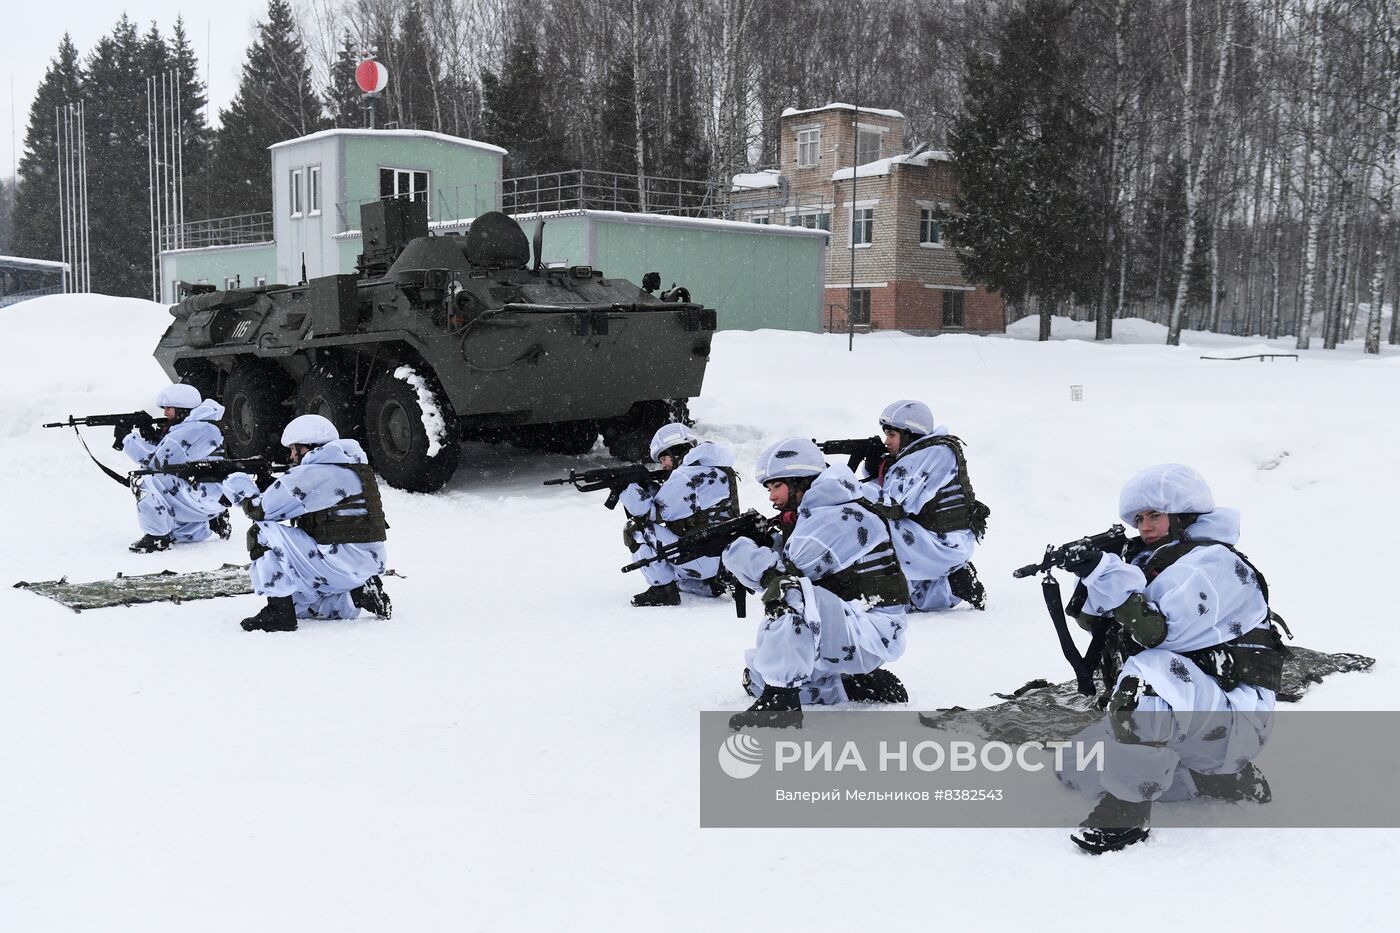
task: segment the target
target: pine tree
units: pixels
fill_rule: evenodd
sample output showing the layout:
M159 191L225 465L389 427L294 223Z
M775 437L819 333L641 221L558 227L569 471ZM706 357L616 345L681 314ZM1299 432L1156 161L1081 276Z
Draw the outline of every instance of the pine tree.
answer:
M1049 316L1063 301L1081 297L1091 301L1098 283L1095 270L1101 265L1100 218L1107 207L1093 174L1103 142L1098 121L1083 98L1083 64L1063 45L1071 35L1070 6L1061 0L1034 0L1013 10L998 38L996 55L971 54L965 82L965 108L954 121L949 141L961 194L944 224L968 276L1000 291L1009 302L1035 295L1042 310L1041 339L1049 339Z
M143 40L134 23L123 13L110 35L101 38L87 60L85 87L89 240L93 289L110 295L149 296L151 292L150 222L145 75L152 70L165 70L169 65L163 42L154 26Z
M549 85L540 67L537 43L527 25L516 30L506 50L504 65L499 76L487 69L482 69L482 134L484 139L507 150L505 173L508 177L547 173L566 170L565 143L558 116L549 112Z
M212 152L212 133L207 121L207 104L206 89L199 75L199 62L190 44L182 17L177 17L168 46L168 65L176 71L180 112L186 217L209 216L211 191L209 174Z
M14 238L14 193L15 179L0 179L0 254L11 254L11 244Z
M429 33L417 0L408 0L393 47L393 68L391 98L395 104L394 119L404 128L439 130L437 95L439 91L439 70L435 52L429 40Z
M601 139L599 168L605 171L626 174L636 172L636 123L633 110L635 89L632 64L627 53L613 55L603 93L604 98L600 130Z
M15 225L12 251L19 256L56 260L61 257L59 222L59 183L55 134L55 109L79 98L83 78L78 51L66 32L31 105L23 155L19 163L14 213Z
M228 108L221 112L221 126L216 139L213 163L213 203L215 212L225 215L270 211L272 203L270 160L267 148L275 143L314 132L326 126L320 102L313 90L306 52L287 0L269 0L266 19L258 25L258 36L248 50L238 90Z
M355 73L362 56L347 29L343 34L342 42L330 70L329 83L324 95L324 105L332 126L339 128L358 128L364 126L364 107L356 80Z

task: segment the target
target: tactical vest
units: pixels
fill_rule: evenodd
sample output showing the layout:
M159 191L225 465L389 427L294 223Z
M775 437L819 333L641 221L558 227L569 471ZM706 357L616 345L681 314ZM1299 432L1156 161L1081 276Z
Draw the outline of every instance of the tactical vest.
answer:
M305 513L292 519L292 524L304 531L320 545L381 542L386 540L387 523L376 478L371 467L364 464L328 464L352 470L361 481L362 492L345 498L326 509Z
M718 523L737 517L740 513L735 470L729 467L709 467L724 473L729 486L729 495L726 501L708 509L698 510L682 519L662 523L666 528L679 537L684 537Z
M915 514L909 515L909 519L930 532L941 535L957 531L972 531L975 539L980 542L986 532L990 508L977 500L969 477L962 440L952 435L920 437L919 449L940 445L951 451L955 457L956 471L955 481L946 485ZM896 457L890 466L897 464L900 458Z
M843 600L867 600L873 605L906 605L909 601L909 590L907 580L899 566L892 544L886 541L848 567L812 581Z
M1291 654L1283 644L1278 628L1288 633L1288 627L1282 618L1269 607L1265 626L1258 626L1228 641L1215 646L1181 653L1217 682L1223 691L1227 693L1243 683L1278 692L1281 686L1284 660ZM1208 539L1184 539L1159 547L1142 567L1149 584L1174 563L1196 548L1217 545L1227 548L1252 571L1267 606L1269 595L1268 585L1264 576L1243 553L1227 543ZM1120 667L1121 659L1136 653L1128 638L1119 638Z

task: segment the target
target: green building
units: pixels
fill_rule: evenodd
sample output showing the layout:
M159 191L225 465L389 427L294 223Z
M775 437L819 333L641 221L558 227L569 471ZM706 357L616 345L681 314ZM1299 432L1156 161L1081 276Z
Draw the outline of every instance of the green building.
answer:
M163 301L177 301L179 281L212 283L220 289L302 281L329 274L352 272L361 249L359 205L387 196L427 200L430 228L440 234L461 233L480 212L502 209L502 190L516 185L502 179L503 148L426 131L335 129L270 146L274 184L272 212L198 222L162 231L161 276ZM820 330L828 235L825 231L771 226L715 218L584 208L597 199L584 197L581 183L576 209L514 214L530 235L544 221L542 258L549 264L588 265L639 283L646 272L658 271L664 289L675 283L687 287L693 300L718 309L720 328ZM568 206L566 198L555 200L551 206Z

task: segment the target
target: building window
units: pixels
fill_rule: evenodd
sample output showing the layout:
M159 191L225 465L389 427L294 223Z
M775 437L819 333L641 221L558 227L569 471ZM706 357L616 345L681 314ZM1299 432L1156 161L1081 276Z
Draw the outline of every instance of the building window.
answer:
M820 156L820 128L798 130L797 135L797 156L796 163L799 168L813 167L817 166Z
M301 217L303 213L302 188L302 169L294 169L290 171L289 184L290 217Z
M869 324L871 317L871 289L855 289L847 293L849 297L848 320L854 324Z
M830 220L831 216L829 212L810 212L790 215L787 220L788 227L801 227L809 229L818 229L830 232Z
M870 246L873 241L873 219L874 207L854 209L852 216L851 239L852 247Z
M752 223L764 225L769 225L771 222L770 217L766 215L755 215L750 218Z
M941 245L941 228L935 219L935 210L926 208L920 210L919 242L921 246L936 246Z
M953 291L943 290L942 328L965 328L964 305L965 294L961 291Z
M307 189L308 214L312 216L321 214L321 166L317 165L308 168Z
M425 171L382 167L380 171L380 198L401 197L416 201L420 200L425 202L429 201L429 173Z
M857 142L857 164L866 164L880 159L882 134L876 129L859 128Z

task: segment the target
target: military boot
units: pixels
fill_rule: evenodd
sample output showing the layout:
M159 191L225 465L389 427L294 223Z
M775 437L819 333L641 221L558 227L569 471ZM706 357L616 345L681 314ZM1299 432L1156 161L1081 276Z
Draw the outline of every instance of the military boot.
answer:
M848 700L852 702L893 703L908 703L907 690L899 679L887 669L878 668L867 673L842 675L842 682Z
M1080 829L1071 835L1071 840L1082 849L1093 854L1122 850L1132 844L1146 839L1149 833L1150 801L1131 802L1122 800L1110 794L1105 794L1088 816L1080 825Z
M288 597L268 597L266 606L253 616L242 620L241 625L245 631L257 631L272 632L297 630L298 626L292 598Z
M227 540L231 537L232 531L231 523L228 511L225 510L209 520L209 526L212 532L221 539Z
M391 602L384 588L381 578L377 575L371 577L360 586L350 592L352 603L358 608L386 620L391 618L392 612Z
M1231 774L1205 774L1193 771L1190 772L1199 796L1230 801L1249 801L1264 804L1269 803L1272 798L1270 785L1264 775L1250 762L1239 772Z
M765 686L761 695L748 710L733 715L729 722L730 728L736 732L749 727L764 728L801 728L803 716L798 688L780 688L771 686Z
M158 536L147 534L129 546L129 550L134 553L150 553L168 550L173 542L173 536L169 534Z
M985 588L979 579L974 565L969 562L949 574L948 581L952 595L966 602L978 611L985 610L986 604L986 595Z
M645 591L634 596L631 601L632 605L636 607L667 606L677 606L681 603L679 588L675 581L667 584L652 586Z

